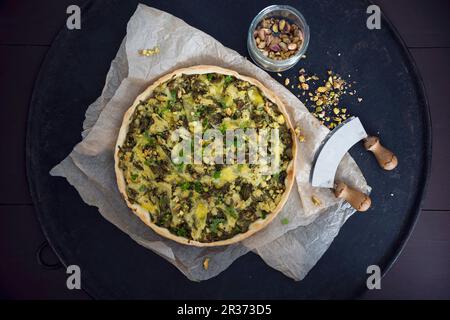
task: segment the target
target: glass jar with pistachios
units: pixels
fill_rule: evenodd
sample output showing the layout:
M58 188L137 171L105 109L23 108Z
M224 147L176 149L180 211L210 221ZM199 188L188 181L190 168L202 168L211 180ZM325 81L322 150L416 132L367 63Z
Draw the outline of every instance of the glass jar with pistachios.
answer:
M301 58L305 52L309 42L309 28L303 16L294 7L279 5L273 5L264 9L255 17L250 26L248 34L247 44L250 56L256 64L269 71L283 71L288 69L295 65Z

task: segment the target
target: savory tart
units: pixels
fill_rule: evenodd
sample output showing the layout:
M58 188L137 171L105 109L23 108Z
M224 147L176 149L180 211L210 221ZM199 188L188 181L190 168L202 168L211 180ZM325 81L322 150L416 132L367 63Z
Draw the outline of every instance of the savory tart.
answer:
M211 66L196 66L177 70L157 80L139 96L125 114L118 136L115 152L115 168L119 190L127 204L140 219L160 235L184 244L199 246L215 246L231 244L242 240L265 227L276 216L286 201L294 181L294 158L296 154L296 143L295 134L282 102L269 90L256 80L227 69ZM180 129L190 134L200 127L201 132L211 129L217 129L225 135L228 130L241 129L277 129L279 141L271 150L279 154L276 170L267 173L267 166L256 163L219 162L177 162L173 160L173 151L177 142L172 133ZM244 144L235 139L231 145L224 142L224 153L242 151L247 155L254 140L247 137ZM208 141L204 140L200 142L200 149L208 145Z

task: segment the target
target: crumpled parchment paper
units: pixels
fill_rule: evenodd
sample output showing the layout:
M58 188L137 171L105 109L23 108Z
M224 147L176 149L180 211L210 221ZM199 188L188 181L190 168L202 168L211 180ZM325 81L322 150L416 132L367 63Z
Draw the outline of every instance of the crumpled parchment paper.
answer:
M198 281L209 279L224 271L234 260L250 251L254 251L269 265L296 280L301 280L316 263L327 249L345 221L354 211L348 204L336 199L330 190L312 187L308 182L312 159L318 146L328 132L307 110L303 104L288 90L263 71L233 50L225 47L209 35L188 25L183 21L167 13L140 4L127 25L127 33L111 65L102 94L87 110L82 133L83 139L63 161L51 170L50 175L65 177L77 190L87 204L98 207L100 214L141 245L151 250L172 263L191 280ZM256 78L273 91L284 101L293 123L300 126L306 138L305 142L299 144L297 159L298 171L296 175L297 188L293 188L285 207L268 227L242 242L234 245L212 248L200 248L182 245L159 236L137 218L126 205L118 191L115 178L113 152L123 115L132 104L137 95L159 77L176 69L199 64L208 64L233 69L242 74ZM338 169L337 178L365 192L370 189L354 160L346 154ZM149 57L138 55L139 49L160 47L160 53ZM321 200L321 205L317 206L312 203L312 194ZM208 270L204 270L203 261L207 256L210 260ZM289 220L287 224L280 223L285 218Z

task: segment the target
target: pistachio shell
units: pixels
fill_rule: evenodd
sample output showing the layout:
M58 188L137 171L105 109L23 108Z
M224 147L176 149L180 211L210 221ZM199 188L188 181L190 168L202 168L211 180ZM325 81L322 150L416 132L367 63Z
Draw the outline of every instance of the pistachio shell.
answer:
M272 42L271 40L270 45L272 45L279 44L281 41L282 40L278 37L273 37Z
M258 37L261 39L259 40L264 40L265 38L265 33L264 29L260 29L258 32Z
M287 51L288 49L288 47L286 43L282 42L280 42L279 45L282 50L283 51Z

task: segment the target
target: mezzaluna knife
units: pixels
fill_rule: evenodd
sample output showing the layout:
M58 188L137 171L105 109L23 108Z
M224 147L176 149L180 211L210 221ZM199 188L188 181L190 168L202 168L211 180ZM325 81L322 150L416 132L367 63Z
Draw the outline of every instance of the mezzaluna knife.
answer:
M397 158L392 152L381 145L378 137L368 136L358 117L351 117L344 121L327 135L319 147L315 155L311 171L310 180L313 187L332 188L336 197L341 198L348 202L352 207L358 211L365 211L369 209L371 205L371 200L369 196L356 189L350 187L342 182L335 182L335 176L337 168L343 157L353 145L364 139L364 145L366 149L374 154L380 166L386 170L392 170L397 166L398 162Z

